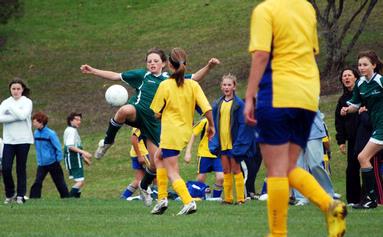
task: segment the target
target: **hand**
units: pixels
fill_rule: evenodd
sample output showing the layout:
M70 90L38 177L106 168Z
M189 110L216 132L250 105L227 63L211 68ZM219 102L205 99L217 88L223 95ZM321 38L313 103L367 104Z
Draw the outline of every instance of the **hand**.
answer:
M86 165L87 164L88 166L92 164L92 155L88 152L84 151L82 154L83 159Z
M211 140L215 134L215 130L214 126L209 125L207 131L207 135L209 140Z
M190 163L191 159L191 153L190 152L186 152L184 158L184 159L186 163Z
M362 107L360 107L358 111L358 114L360 114L364 112L368 111L366 107L364 106Z
M254 114L254 99L252 98L247 98L246 101L244 111L245 122L249 125L250 125L254 126L256 123L257 122Z
M86 64L82 65L81 65L80 69L82 73L87 74L92 74L94 69L95 68L93 68L90 66Z
M340 113L341 116L346 116L348 112L349 108L347 107L342 107Z
M216 58L211 58L208 63L209 68L211 68L215 66L215 65L219 65L220 63L220 61Z
M344 144L340 144L339 147L339 149L342 154L346 154L346 145Z

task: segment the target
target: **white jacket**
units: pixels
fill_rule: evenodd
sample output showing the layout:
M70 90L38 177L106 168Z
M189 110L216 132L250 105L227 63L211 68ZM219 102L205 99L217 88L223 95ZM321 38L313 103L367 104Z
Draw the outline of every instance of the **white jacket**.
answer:
M33 138L31 118L32 108L32 101L28 98L23 96L16 100L12 97L5 99L0 105L0 123L3 123L3 144L33 144Z

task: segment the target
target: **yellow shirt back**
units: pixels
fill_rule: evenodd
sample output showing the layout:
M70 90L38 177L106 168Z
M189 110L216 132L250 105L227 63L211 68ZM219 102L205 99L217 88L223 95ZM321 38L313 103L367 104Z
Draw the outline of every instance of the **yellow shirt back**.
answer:
M208 122L207 118L204 118L198 122L193 128L193 132L194 136L197 136L203 132L203 134L198 147L198 151L197 155L201 157L217 158L216 157L216 156L212 154L211 153L208 147L208 142L209 142L207 134L207 130Z
M185 79L183 86L178 87L175 80L170 78L162 82L161 82L150 107L156 114L161 114L161 127L160 148L178 150L182 150L187 144L191 136L195 108L197 104L204 113L212 109L199 84L193 80Z
M141 139L140 141L139 139L139 144L138 144L140 152L141 152L141 155L145 156L146 154L147 156L148 152L145 145L144 141ZM136 128L133 128L132 131L132 135L134 135L138 137L139 138L141 134L140 130ZM137 157L137 155L132 145L130 152L130 156L133 157Z
M221 104L220 111L219 131L221 148L222 151L232 149L232 141L230 125L230 119L231 121L230 113L233 102L233 99L229 100L230 101L223 100Z
M270 52L270 61L259 85L259 89L257 97L257 107L290 108L301 108L313 111L318 111L318 102L320 88L318 67L317 67L314 54L318 54L319 50L317 34L317 24L315 11L310 3L305 0L266 0L258 5L253 11L251 20L249 52L262 51Z

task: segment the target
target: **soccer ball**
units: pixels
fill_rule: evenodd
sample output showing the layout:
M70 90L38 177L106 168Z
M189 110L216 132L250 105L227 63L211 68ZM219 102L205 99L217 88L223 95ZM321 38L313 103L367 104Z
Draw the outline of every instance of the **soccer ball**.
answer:
M124 87L120 85L112 85L106 90L105 94L105 98L108 104L109 104L112 106L121 106L127 103L128 99L128 92L125 87Z

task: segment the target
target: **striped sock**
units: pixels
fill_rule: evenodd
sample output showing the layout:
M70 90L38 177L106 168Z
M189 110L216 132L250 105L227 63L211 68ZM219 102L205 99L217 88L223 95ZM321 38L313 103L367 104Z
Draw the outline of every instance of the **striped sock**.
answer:
M132 196L134 192L135 192L137 188L133 187L130 183L125 190L121 195L122 200L123 199L126 199L131 196Z
M223 188L223 186L216 184L214 184L213 194L213 198L220 198L222 194Z
M106 137L104 139L104 144L113 144L117 133L120 128L121 128L123 124L121 124L115 121L114 118L111 118L110 122L109 120L109 125L107 130L106 133Z

